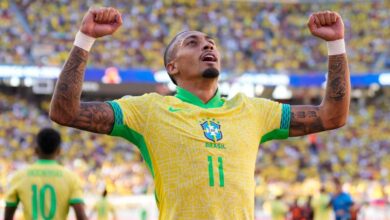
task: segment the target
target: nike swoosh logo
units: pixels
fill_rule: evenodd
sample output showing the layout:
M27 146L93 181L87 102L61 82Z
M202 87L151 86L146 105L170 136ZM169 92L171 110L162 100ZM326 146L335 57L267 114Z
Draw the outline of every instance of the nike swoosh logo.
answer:
M182 109L170 107L167 109L171 112L177 112L182 110Z

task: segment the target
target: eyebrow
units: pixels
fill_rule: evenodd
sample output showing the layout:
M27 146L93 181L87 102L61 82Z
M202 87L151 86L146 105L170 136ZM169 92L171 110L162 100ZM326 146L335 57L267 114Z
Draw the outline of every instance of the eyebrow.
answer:
M183 42L189 39L199 39L198 35L193 35L195 34L191 35L187 37L185 37L185 38L181 40L181 44L182 46ZM214 38L210 37L212 36L207 35L203 36L208 40L210 40L214 41Z

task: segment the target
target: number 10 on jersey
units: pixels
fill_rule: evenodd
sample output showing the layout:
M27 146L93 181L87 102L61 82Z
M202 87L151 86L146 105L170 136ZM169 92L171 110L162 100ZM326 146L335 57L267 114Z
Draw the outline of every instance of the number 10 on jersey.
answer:
M208 156L208 164L209 180L209 184L212 188L214 185L214 177L213 160L213 156ZM220 188L221 187L224 187L224 176L223 163L223 159L222 157L218 157L217 159L218 163L219 183Z
M46 184L39 190L37 185L33 184L35 185L32 185L32 214L33 220L35 220L42 219L39 217L40 215L43 220L51 220L54 218L56 211L57 201L56 197L56 193L53 186L49 184ZM50 195L50 208L47 215L46 216L47 211L45 209L45 199L47 191Z

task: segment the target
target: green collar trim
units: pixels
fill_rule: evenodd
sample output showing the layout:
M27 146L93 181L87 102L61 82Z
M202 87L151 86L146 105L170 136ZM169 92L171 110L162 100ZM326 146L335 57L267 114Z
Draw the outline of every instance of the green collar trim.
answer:
M202 103L204 102L198 97L187 90L184 89L180 87L177 87L177 94L174 96L185 102L198 106L202 108L217 108L222 107L225 101L225 100L221 98L221 95L219 90L217 88L217 90L213 98L206 103Z
M42 164L46 165L51 164L57 164L57 162L58 161L54 160L40 159L36 161L36 164Z

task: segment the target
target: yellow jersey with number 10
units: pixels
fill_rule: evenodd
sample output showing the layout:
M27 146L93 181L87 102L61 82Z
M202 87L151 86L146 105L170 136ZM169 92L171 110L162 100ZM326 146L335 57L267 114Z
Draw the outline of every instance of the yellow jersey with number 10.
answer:
M136 97L125 97L121 99L109 102L115 112L115 123L111 135L125 138L138 146L154 178L156 189L156 198L159 211L159 219L222 219L254 219L254 191L255 187L254 176L255 165L259 144L267 140L287 138L290 121L290 106L264 99L256 98L249 98L244 95L240 94L229 100L223 100L219 92L205 105L198 97L179 87L176 96L162 96L154 93Z
M82 189L80 181L76 175L53 160L39 160L34 164L29 166L25 169L17 172L12 178L9 184L9 188L6 194L5 200L8 207L16 207L20 201L23 205L24 219L40 220L41 219L66 220L68 214L69 206L74 204L83 203L82 196Z

